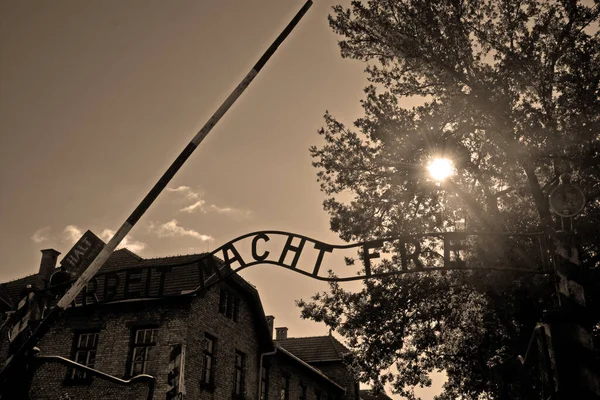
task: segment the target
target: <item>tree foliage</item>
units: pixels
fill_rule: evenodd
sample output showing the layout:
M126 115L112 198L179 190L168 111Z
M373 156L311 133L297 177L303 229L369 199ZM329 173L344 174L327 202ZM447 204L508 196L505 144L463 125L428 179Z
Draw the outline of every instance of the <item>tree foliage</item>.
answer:
M600 8L598 1L496 0L372 0L367 2L353 1L350 7L334 6L329 25L343 38L339 43L342 56L364 61L370 85L365 89L364 114L349 128L328 113L321 134L325 143L310 149L322 189L328 196L324 206L331 218L331 228L344 240L368 240L393 235L454 230L522 232L543 231L556 226L547 199L562 173L569 172L588 197L586 207L574 222L581 239L586 263L595 271L600 255L598 238L600 181L600 38L598 32ZM304 317L324 322L344 336L354 352L353 363L363 380L379 386L389 383L400 393L411 398L414 386L428 385L430 372L443 369L449 377L441 398L520 398L525 397L516 356L525 352L533 327L552 302L552 285L548 276L533 276L515 272L461 272L410 274L365 282L361 291L351 292L333 283L329 292L315 295L311 301L298 301ZM438 155L453 159L457 172L450 183L437 184L428 179L421 166ZM394 270L398 258L392 257L376 268ZM505 243L494 243L489 251L506 252ZM390 245L387 250L393 255L399 250ZM516 262L507 254L506 263Z

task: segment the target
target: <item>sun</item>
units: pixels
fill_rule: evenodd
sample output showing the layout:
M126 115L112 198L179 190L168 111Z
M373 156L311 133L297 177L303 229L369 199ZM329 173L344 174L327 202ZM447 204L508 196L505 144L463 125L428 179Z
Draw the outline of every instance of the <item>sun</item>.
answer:
M430 173L431 177L437 181L443 181L454 173L454 167L452 161L448 159L444 158L436 158L431 161L427 167L427 169Z

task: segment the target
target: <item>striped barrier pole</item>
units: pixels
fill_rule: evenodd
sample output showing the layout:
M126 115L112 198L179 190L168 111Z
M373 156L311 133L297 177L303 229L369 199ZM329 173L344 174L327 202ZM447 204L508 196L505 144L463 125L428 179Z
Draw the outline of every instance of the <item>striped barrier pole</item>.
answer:
M24 343L6 362L0 373L0 388L8 377L11 368L22 360L46 333L62 311L66 309L100 269L104 263L152 204L193 152L254 79L270 58L299 22L312 5L312 0L308 0L233 91L183 150L162 176L100 252L85 271L81 274L77 280L41 322L31 335Z

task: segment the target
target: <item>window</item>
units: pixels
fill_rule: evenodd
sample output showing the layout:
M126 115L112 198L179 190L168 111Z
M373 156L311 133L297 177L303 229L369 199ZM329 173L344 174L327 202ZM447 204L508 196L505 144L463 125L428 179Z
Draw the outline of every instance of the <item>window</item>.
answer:
M267 367L263 366L261 370L261 377L260 396L260 400L267 400L268 398L268 387L269 371Z
M96 354L97 350L99 336L99 332L91 332L89 333L80 333L75 336L74 343L74 361L91 368L95 367ZM91 378L86 371L74 368L70 372L69 379L74 381L81 380L86 380Z
M176 344L170 346L171 349L169 357L169 364L167 378L167 388L169 389L166 394L166 400L170 400L181 399L180 394L182 395L183 385L185 358L185 344Z
M304 382L300 382L299 389L299 400L306 400L307 398L307 388L305 383Z
M282 377L281 386L280 396L280 400L288 400L289 398L289 390L290 376L286 374L285 373Z
M225 289L221 289L220 293L219 312L224 315L228 318L236 322L238 321L239 297L235 295L232 291Z
M215 350L216 338L215 338L208 334L205 334L203 357L202 371L201 376L201 384L207 386L214 385L214 372L215 354Z
M130 376L147 373L149 366L154 359L154 350L156 346L157 333L158 329L154 328L147 328L143 329L138 329L134 331L134 337L132 351L131 366L129 372Z
M235 366L234 386L233 395L242 397L244 392L245 378L245 373L246 355L236 349L235 354L235 362L234 360Z

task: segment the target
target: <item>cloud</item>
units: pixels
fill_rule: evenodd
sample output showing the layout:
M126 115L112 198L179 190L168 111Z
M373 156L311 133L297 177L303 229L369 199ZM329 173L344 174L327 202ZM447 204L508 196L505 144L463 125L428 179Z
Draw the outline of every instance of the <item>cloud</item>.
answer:
M243 210L231 207L220 207L214 204L207 206L204 200L200 200L195 203L181 209L180 208L180 212L194 213L198 211L205 214L210 212L214 212L231 216L238 219L243 219L248 218L252 216L252 212L247 210Z
M195 192L188 186L180 186L176 188L167 188L166 190L170 192L173 192L183 194L186 198L191 199L198 199L200 195L198 194L200 193Z
M239 209L230 207L225 207L221 208L213 204L210 207L211 210L218 213L234 215L240 217L249 217L252 215L252 211Z
M67 235L66 236L66 240L70 242L72 244L74 244L80 239L84 232L78 227L74 225L68 225L63 231L63 236Z
M121 242L117 249L126 248L135 253L139 253L143 251L146 247L146 243L132 239L128 234ZM107 243L114 235L116 231L109 229L104 229L100 237Z
M238 212L239 210L229 207L225 207L221 208L213 204L210 207L210 209L218 213L229 213Z
M183 208L179 211L190 213L192 213L197 209L203 210L205 212L203 208L205 201L201 200L200 200L195 203L189 206Z
M220 214L229 215L237 219L245 219L251 217L253 213L251 211L239 209L231 207L221 207L214 204L207 205L205 201L200 198L200 193L195 192L188 186L180 186L176 188L167 188L167 191L180 194L189 200L197 200L193 203L180 209L179 212L192 213L200 212L205 214L211 212L215 212Z
M31 236L31 240L36 243L40 243L45 241L49 239L47 235L51 229L50 226L45 226L35 231L33 235Z
M151 224L150 228L160 237L168 237L181 236L179 237L189 236L197 239L203 241L214 240L211 236L202 234L192 229L185 228L178 225L180 223L175 219L171 220L157 227L155 224Z

